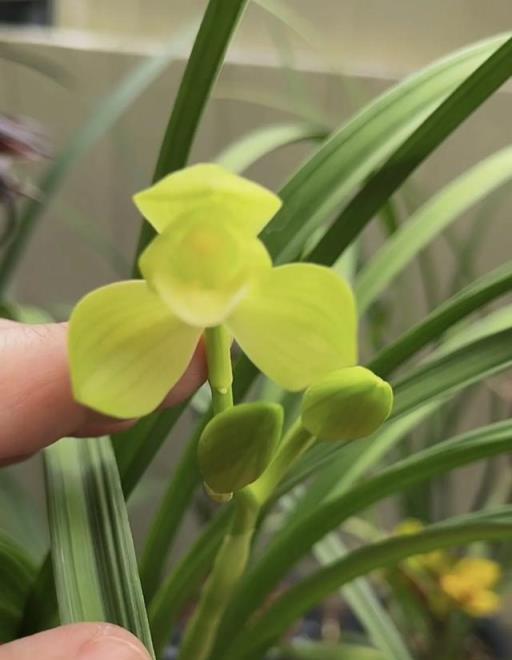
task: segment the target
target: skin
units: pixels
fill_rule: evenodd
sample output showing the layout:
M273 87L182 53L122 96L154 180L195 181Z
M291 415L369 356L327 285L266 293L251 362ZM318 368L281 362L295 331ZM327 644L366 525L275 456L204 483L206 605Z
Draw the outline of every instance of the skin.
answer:
M7 465L24 459L64 436L88 437L109 434L130 427L136 420L120 421L105 417L74 402L71 390L66 346L67 324L27 325L0 320L0 465ZM88 623L65 626L0 646L0 660L67 660L144 660L150 658L138 640L125 630L109 624ZM206 368L203 347L199 345L186 373L162 403L162 408L176 405L195 391L206 378Z

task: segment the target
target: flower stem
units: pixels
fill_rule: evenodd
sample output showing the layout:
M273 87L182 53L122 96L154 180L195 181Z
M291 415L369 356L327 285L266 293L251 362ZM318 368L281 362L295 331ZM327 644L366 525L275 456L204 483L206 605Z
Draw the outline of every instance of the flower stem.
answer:
M253 535L259 512L259 507L250 494L241 491L235 495L234 511L231 525L217 554L213 568L203 589L199 603L187 627L180 649L179 660L206 660L210 655L221 618L228 603L244 571L249 557Z
M251 492L261 506L265 504L290 468L291 464L305 452L316 440L302 425L299 418L290 428L286 434L274 458L263 474L256 481L245 489Z
M210 656L222 616L240 579L244 574L249 557L256 524L262 508L295 459L299 457L311 444L314 440L311 435L301 424L299 419L290 429L284 438L276 455L267 470L258 480L235 495L233 516L230 528L217 554L213 568L202 592L199 603L188 625L181 647L179 660L206 660Z
M215 327L206 329L204 334L206 349L208 368L208 379L212 393L212 402L215 415L233 406L232 385L233 380L230 348L231 350L231 337L226 329L222 326Z

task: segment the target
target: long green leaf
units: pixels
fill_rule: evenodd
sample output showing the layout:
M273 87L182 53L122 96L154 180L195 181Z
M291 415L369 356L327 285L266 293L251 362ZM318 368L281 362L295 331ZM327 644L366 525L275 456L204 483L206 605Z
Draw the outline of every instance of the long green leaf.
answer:
M442 399L428 403L409 413L392 420L370 438L361 443L351 443L341 450L327 456L324 469L320 469L320 464L316 464L314 473L315 478L305 491L304 495L298 500L292 514L288 517L288 521L295 520L315 510L319 503L323 501L329 495L340 494L348 489L373 467L395 446L426 418L439 408L443 401ZM304 480L304 474L299 468L294 475L283 484L282 490L286 492L296 483ZM303 462L307 464L309 474L311 460L306 456Z
M292 144L305 141L318 141L326 138L328 134L327 130L315 124L304 122L291 122L280 124L272 125L257 129L247 134L225 149L215 158L216 162L228 169L238 173L243 172L260 159L279 149Z
M309 260L322 263L332 263L359 233L386 201L418 166L468 117L512 75L512 40L510 37L496 50L453 91L400 145L375 173L371 176L341 213L309 256Z
M41 566L38 570L28 595L23 620L20 629L20 636L26 636L55 627L59 624L57 597L55 587L51 554L48 552Z
M505 186L492 195L481 204L471 220L469 227L464 237L456 236L453 231L448 230L445 235L446 242L453 254L455 263L455 268L448 286L448 293L453 294L463 285L471 282L477 275L476 260L497 219L500 208L507 202L510 195L510 186Z
M512 422L508 421L462 435L418 453L384 470L374 477L366 480L337 497L331 498L321 504L309 515L288 526L270 544L262 557L245 578L238 593L227 613L219 638L230 639L233 634L262 602L279 581L316 543L350 516L373 503L413 485L467 464L509 451L512 447Z
M370 582L363 577L361 577L342 588L340 593L367 632L369 639L379 650L378 657L382 660L413 660L409 651L385 605L381 603ZM313 551L314 556L321 565L329 565L346 555L348 551L336 533L329 534L320 542L314 546Z
M0 471L0 530L8 534L20 545L25 548L27 553L34 562L40 562L48 547L48 538L34 499L26 489L21 479L16 477L17 473L5 468Z
M385 656L377 650L368 647L349 644L338 644L326 642L310 642L302 640L298 640L284 646L286 660L385 660Z
M68 438L57 443L44 451L50 529L51 533L53 564L61 622L66 623L85 621L106 621L120 625L134 633L152 652L152 644L143 596L138 573L134 548L116 462L109 438L78 440Z
M14 273L17 264L41 216L71 170L82 157L115 123L130 106L166 68L176 52L176 42L159 55L151 57L144 61L124 77L120 83L100 102L87 121L80 127L45 173L38 185L42 200L31 200L27 202L20 216L16 234L9 244L0 262L0 292L4 291Z
M164 411L158 411L142 419L129 430L117 434L112 438L114 450L118 464L124 493L126 497L130 495L140 479L158 451L174 425L180 418L187 407L188 401Z
M225 660L242 660L251 657L255 650L260 651L266 648L283 633L287 630L292 623L315 604L319 602L335 589L358 577L380 568L389 567L408 557L439 549L465 545L472 542L483 540L500 540L509 539L512 535L512 523L480 522L461 522L457 520L439 527L433 526L417 535L393 538L367 546L352 552L337 562L314 574L289 590L266 610L253 626L236 636L226 654L222 656Z
M512 365L512 329L509 328L484 337L430 361L414 370L411 374L398 381L394 387L395 396L394 417L413 409L423 403L428 399L447 394L460 389L462 382L465 386L481 380Z
M512 290L512 262L508 262L491 272L477 279L458 293L438 307L423 320L385 348L370 363L370 368L383 377L387 377L395 369L431 342L438 340L447 329L483 306Z
M439 397L452 395L471 385L491 375L507 369L512 363L512 333L509 313L503 321L500 313L494 313L490 320L484 319L478 327L479 333L465 345L461 345L465 332L453 338L452 350L434 357L395 383L395 404L391 419L387 423L375 436L385 438L381 441L386 444L387 430L397 417L410 413L416 409L420 411L420 406L434 401ZM325 466L333 464L336 454L349 451L347 464L353 464L356 471L360 458L364 464L366 452L379 454L380 444L374 449L370 438L367 442L336 446L328 444L320 444L313 448L291 472L285 483L285 490L301 482ZM399 421L399 425L408 423L402 417Z
M360 578L353 583L344 587L342 596L345 600L366 631L369 638L381 653L382 660L412 660L406 644L402 638L393 620L368 581L364 578ZM313 555L322 566L331 563L348 552L337 533L332 532L313 547ZM292 495L280 499L280 503L286 508L299 509L302 513L304 498L300 499L299 504ZM283 525L290 524L289 517ZM343 475L342 469L337 475Z
M365 442L331 447L323 445L316 446L302 459L282 485L278 492L287 492L310 476L315 475L315 479L299 502L293 514L294 519L312 511L328 494L340 494L380 460L409 431L426 416L437 410L444 402L444 398L436 398L436 385L441 384L443 395L454 386L449 379L451 368L457 369L458 360L465 363L473 358L471 350L454 355L455 362L439 360L442 356L482 339L512 328L512 305L493 312L473 323L470 328L462 327L440 345L432 357L438 360L433 363L434 369L439 368L437 384L434 379L429 382L434 388L424 392L426 405L391 420L372 437ZM466 290L461 292L460 309L462 319L465 302L471 303L473 293L478 300L481 287L484 296L487 288L496 285L496 291L501 290L501 282L508 289L507 264L486 276L474 286L467 287L468 300L466 302ZM473 383L481 367L480 360L486 352L489 360L481 375L487 374L486 367L494 371L495 365L493 351L487 352L486 346L481 344L477 349L475 367L456 387L452 394ZM398 350L393 367L400 366L402 359L408 358L408 353L403 354ZM368 365L374 370L378 369L380 354ZM448 300L446 315L451 316L451 304ZM456 296L453 302L456 310L458 305ZM432 395L434 399L429 404L428 400ZM443 321L444 312L439 315ZM402 406L399 399L398 409ZM509 363L505 360L504 367Z
M172 571L163 583L150 604L149 613L151 629L156 650L163 648L170 636L172 630L178 621L184 606L197 594L204 579L209 573L216 553L221 543L231 515L231 509L228 505L214 519L194 544L187 554Z
M508 304L489 313L485 316L475 320L470 323L463 323L460 328L457 328L457 332L450 334L436 350L435 355L443 355L456 349L460 349L467 345L496 333L504 331L512 327L512 304Z
M0 644L13 640L18 636L22 623L26 602L36 573L34 564L27 553L18 544L2 531L0 531L0 581L1 589L0 612Z
M512 148L508 147L485 159L444 188L413 214L407 222L388 240L360 273L356 279L355 290L359 313L363 314L400 272L422 249L452 222L472 206L512 177Z
M246 87L239 84L233 85L220 83L212 96L218 100L226 100L260 106L293 116L297 119L314 124L321 125L328 123L324 113L309 108L305 108L301 105L294 104L288 93L280 91L254 88L254 86Z
M295 11L285 2L278 0L255 0L255 4L259 6L305 41L311 47L315 47L323 38L322 34L316 32L311 24L303 17L299 11Z
M249 0L210 0L203 18L189 58L183 76L163 140L154 174L155 181L172 172L185 166L202 116L213 86L222 66L227 48L233 33ZM150 224L143 221L137 251L137 255L141 252L155 234Z
M192 437L187 443L182 456L170 481L157 511L152 521L139 565L141 580L145 596L148 601L152 598L160 583L162 574L172 543L176 537L182 521L186 513L192 497L201 481L198 468L197 453L197 445L205 424L200 422Z
M505 42L505 37L498 37L464 50L434 64L400 84L371 103L340 129L296 172L280 192L283 203L282 209L264 231L263 236L272 256L282 263L297 257L307 236L311 234L312 229L327 221L345 199L357 189L374 170L416 130L423 120L474 71ZM333 248L338 256L341 252L335 242Z

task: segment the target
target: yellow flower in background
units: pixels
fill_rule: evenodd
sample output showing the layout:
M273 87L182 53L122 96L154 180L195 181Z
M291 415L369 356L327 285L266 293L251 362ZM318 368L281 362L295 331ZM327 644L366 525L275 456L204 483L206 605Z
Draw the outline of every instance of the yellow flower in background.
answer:
M420 587L427 598L431 609L440 617L444 617L450 609L456 608L473 617L482 617L494 614L500 609L501 597L493 590L501 578L502 573L499 564L486 558L468 557L458 560L454 559L449 553L438 550L408 558L403 564L410 570L409 577ZM418 519L410 518L401 522L394 530L394 535L414 535L422 532L426 526Z
M394 535L400 536L403 535L410 535L419 533L424 530L424 524L419 520L415 518L409 518L402 521L395 527L394 531Z
M498 611L501 604L500 596L493 589L501 578L501 568L496 562L483 558L472 558L468 557L457 562L450 571L441 576L440 581L441 588L446 595L464 611L471 616L478 617L491 615Z
M436 573L440 573L447 569L449 565L449 556L444 551L436 550L424 554L418 555L408 558L405 562L407 566L414 570L425 570ZM398 536L403 535L414 535L423 531L425 527L423 523L419 520L414 518L410 518L404 520L395 527L394 534Z

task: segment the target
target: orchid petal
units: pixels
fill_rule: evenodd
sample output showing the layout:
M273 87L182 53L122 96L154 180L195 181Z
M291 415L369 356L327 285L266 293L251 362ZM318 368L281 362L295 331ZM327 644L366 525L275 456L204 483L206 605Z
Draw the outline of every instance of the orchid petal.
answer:
M172 225L162 234L154 239L142 255L139 262L140 270L151 288L165 301L176 315L191 326L207 327L220 324L238 303L261 273L271 268L271 260L262 243L257 238L248 236L224 218L219 220L215 225L204 219L196 219L185 225Z
M281 201L275 194L263 187L242 177L233 174L216 164L198 164L170 174L149 188L136 194L133 199L138 209L160 234L172 224L200 218L206 219L214 225L221 219L226 220L250 235L256 236L281 207Z
M139 417L152 411L161 403L169 390L184 373L190 361L201 334L199 329L189 327L173 315L166 305L141 281L127 281L113 284L97 289L83 298L74 309L70 320L69 351L73 392L77 401L104 414L120 418Z
M283 388L294 391L303 389L330 371L356 364L357 355L356 314L352 292L344 280L328 268L311 264L291 264L276 268L265 274L258 284L236 307L226 323L243 350L259 369Z

